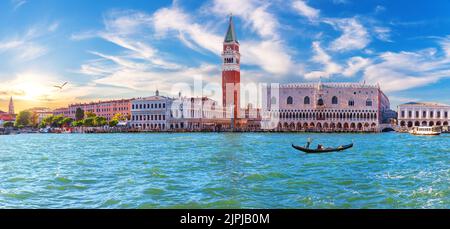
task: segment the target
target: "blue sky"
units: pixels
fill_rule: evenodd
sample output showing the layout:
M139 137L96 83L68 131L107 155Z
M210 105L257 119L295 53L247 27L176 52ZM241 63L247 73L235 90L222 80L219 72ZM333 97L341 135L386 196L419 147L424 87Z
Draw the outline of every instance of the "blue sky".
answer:
M423 1L285 0L260 1L256 0L162 1L76 0L5 0L0 2L0 109L5 110L9 96L13 96L19 109L34 106L58 107L76 101L86 101L111 98L127 98L151 95L157 88L164 94L174 94L172 86L177 83L192 85L196 76L202 76L205 83L220 83L220 54L229 14L234 14L238 38L241 44L241 78L243 82L279 82L332 81L379 83L390 99L394 109L397 104L409 101L433 101L450 104L450 6L450 1ZM52 86L66 81L70 82L64 90L58 90Z

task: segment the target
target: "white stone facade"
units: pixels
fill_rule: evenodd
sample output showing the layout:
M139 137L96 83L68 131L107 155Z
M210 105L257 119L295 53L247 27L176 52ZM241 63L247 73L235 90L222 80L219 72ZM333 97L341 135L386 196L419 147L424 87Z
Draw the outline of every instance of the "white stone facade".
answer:
M224 118L225 114L222 106L220 106L218 102L212 99L205 97L200 97L196 98L190 97L180 97L172 102L172 107L170 112L169 129L172 130L180 130L180 129L192 131L209 129L213 130L217 130L217 128L229 128L230 124L230 118Z
M157 95L143 98L132 99L131 103L131 115L130 126L137 129L144 130L160 130L158 131L168 130L167 121L170 115L170 109L173 99L171 98Z
M323 131L327 132L342 131L365 131L378 132L385 112L389 110L390 105L388 99L378 86L359 83L309 83L287 84L274 85L268 86L265 93L267 101L265 109L265 117L269 116L274 118L278 117L277 130L302 131Z
M413 102L404 104L398 106L398 126L403 129L410 129L416 126L439 126L443 127L443 129L448 131L448 127L450 120L450 106L442 104L434 103L422 103Z

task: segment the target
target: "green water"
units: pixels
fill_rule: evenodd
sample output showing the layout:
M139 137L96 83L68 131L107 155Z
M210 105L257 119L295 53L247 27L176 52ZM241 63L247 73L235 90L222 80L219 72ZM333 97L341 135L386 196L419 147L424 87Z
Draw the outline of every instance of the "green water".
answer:
M0 136L0 208L7 208L450 208L450 134L434 137L424 137L393 133L373 134L229 133L153 133L146 134L40 134ZM327 154L308 155L290 148L291 143L304 144L308 137L312 137L315 144L321 143L327 146L333 146L355 142L355 147L347 151Z

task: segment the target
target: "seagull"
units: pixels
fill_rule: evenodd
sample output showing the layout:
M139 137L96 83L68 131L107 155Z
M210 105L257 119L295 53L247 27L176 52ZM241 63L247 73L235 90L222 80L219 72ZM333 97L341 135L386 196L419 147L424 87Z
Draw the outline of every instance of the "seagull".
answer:
M61 91L63 88L68 82L63 83L61 86L54 85L56 86L53 87L59 88Z

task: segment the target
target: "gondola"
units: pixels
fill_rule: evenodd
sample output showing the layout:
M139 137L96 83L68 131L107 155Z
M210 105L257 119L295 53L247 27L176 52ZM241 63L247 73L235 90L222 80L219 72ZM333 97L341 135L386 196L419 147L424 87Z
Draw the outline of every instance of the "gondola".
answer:
M293 144L292 143L292 147L298 150L302 151L306 153L321 153L336 152L345 150L350 148L353 147L353 142L352 144L344 145L334 148L330 148L314 149L298 146L297 146Z

